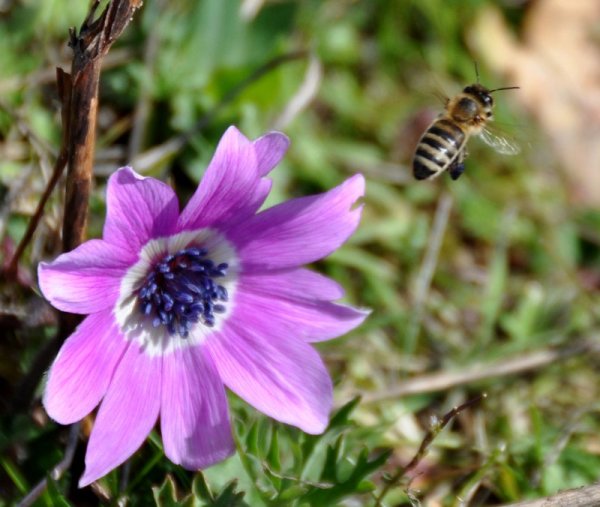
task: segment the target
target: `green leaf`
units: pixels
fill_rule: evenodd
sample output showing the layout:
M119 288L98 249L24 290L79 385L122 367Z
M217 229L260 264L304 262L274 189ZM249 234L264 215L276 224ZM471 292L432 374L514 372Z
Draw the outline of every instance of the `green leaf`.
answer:
M259 425L259 420L255 420L251 425L245 439L246 445L246 449L247 453L257 455L261 454L260 453Z
M209 507L249 507L247 503L243 500L245 493L236 491L237 485L237 481L234 480L227 484L225 487L212 502L203 504Z
M281 472L280 450L279 445L278 431L273 431L271 442L271 444L269 447L268 454L267 458L270 469L275 472ZM282 482L280 478L276 475L271 474L271 481L276 489L279 490L282 488Z
M154 499L157 506L164 507L176 507L181 505L177 500L177 496L176 487L173 478L169 475L167 475L163 483L160 487L153 487L152 490Z
M306 458L312 453L316 445L326 437L332 435L336 434L351 424L349 417L351 413L356 407L360 401L360 397L355 397L339 409L334 413L326 430L322 435L312 436L307 436L307 438L302 445L302 455Z
M351 400L344 405L332 416L329 424L328 429L336 428L350 424L349 417L350 415L357 406L361 400L360 396L357 396Z
M214 501L214 497L203 473L200 472L196 474L192 483L192 492L193 496L197 499L203 499L211 502Z
M370 489L369 482L364 481L365 478L383 465L387 460L391 454L391 450L382 453L374 459L370 460L368 451L364 448L360 453L350 473L346 479L338 482L332 487L328 489L314 489L305 495L302 499L310 505L333 505L344 497L364 492ZM331 460L340 450L342 446L341 438L337 440L335 445L330 448L330 453L328 453L328 465L324 469L324 475L330 476L335 474L336 470L346 464L339 461L334 465L331 464ZM341 458L347 461L347 457Z
M335 442L335 443L327 448L326 459L321 476L321 480L329 481L333 483L337 482L338 461L342 454L341 450L342 446L343 436L340 436Z
M65 498L59 489L58 483L49 476L47 479L47 486L46 497L50 499L50 504L54 507L71 507L71 503Z

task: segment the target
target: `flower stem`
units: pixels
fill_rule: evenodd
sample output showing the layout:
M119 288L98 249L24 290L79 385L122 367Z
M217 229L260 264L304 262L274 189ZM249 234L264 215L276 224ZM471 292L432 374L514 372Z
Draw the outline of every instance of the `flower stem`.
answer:
M427 453L431 444L436 437L445 427L448 423L463 411L487 397L487 393L483 393L454 408L445 414L441 419L437 419L432 423L430 428L423 439L417 452L411 461L405 466L399 468L393 476L386 480L386 483L376 500L375 507L380 507L384 498L392 487L397 484L399 480L418 465Z

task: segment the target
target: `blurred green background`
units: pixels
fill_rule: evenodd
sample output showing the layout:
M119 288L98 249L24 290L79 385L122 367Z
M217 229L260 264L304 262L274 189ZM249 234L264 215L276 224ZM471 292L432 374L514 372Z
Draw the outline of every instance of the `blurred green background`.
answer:
M275 182L267 206L295 196L324 191L358 171L368 179L362 226L348 244L316 267L345 286L348 302L374 310L367 322L350 335L320 346L334 379L338 408L361 393L363 399L323 437L309 437L269 421L232 397L240 454L204 473L205 483L194 482L194 493L210 506L208 491L234 505L373 505L387 478L413 458L434 417L486 391L488 399L465 411L437 437L418 468L388 491L384 505L491 505L531 498L594 482L600 474L600 427L597 341L600 294L600 149L600 85L589 76L600 75L600 3L508 0L245 0L147 0L107 58L101 81L94 191L90 211L89 237L100 237L105 211L103 193L107 176L122 164L172 183L184 201L192 193L227 125L235 124L251 139L271 129L282 130L293 140L288 155L272 175ZM60 142L60 114L54 68L69 68L68 27L79 26L87 14L87 2L0 0L0 239L4 263L10 257L47 182ZM8 402L39 349L54 333L55 317L34 286L37 262L58 255L63 192L55 191L35 238L22 260L18 283L1 280L0 404L0 506L24 496L62 458L67 430L48 420L38 400L27 414L8 413ZM481 82L490 88L519 85L522 89L495 94L498 129L520 142L524 151L516 157L501 156L476 139L470 142L466 173L455 183L445 175L432 182L414 182L410 172L411 154L422 131L450 97L475 80L474 61L478 64ZM122 470L111 473L99 491L76 492L69 472L38 500L38 505L90 505L125 498L133 505L164 504L173 486L181 497L192 492L192 475L166 461L157 435L133 457L124 489ZM236 477L244 500L223 487Z

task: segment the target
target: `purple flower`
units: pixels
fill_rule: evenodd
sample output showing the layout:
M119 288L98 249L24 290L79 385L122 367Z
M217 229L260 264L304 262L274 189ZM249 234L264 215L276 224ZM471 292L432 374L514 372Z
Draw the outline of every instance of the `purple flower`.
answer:
M324 431L332 404L332 384L324 364L310 343L337 337L358 326L368 313L332 301L341 298L344 292L334 281L299 266L330 255L355 231L362 209L354 204L364 194L364 179L358 174L325 194L294 199L257 213L272 187L265 175L280 161L288 147L288 139L281 133L270 133L252 142L231 126L224 135L198 189L181 214L173 189L158 180L142 177L126 166L109 178L107 194L107 216L102 239L91 240L39 268L39 284L44 295L58 310L88 315L62 347L49 373L43 401L48 414L62 425L77 422L101 404L87 448L86 469L78 485L88 485L125 461L140 447L160 416L164 452L170 460L189 469L202 469L223 459L234 451L224 385L265 414L313 434Z

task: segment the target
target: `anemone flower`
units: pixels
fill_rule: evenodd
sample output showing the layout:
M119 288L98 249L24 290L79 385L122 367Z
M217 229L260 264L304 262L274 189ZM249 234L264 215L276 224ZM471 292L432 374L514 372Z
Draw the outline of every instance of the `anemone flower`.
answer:
M288 147L288 138L276 131L251 142L232 126L224 134L197 190L181 214L174 190L156 179L142 177L126 166L110 176L107 189L107 215L102 239L92 239L49 263L39 264L39 283L44 296L59 310L87 316L62 347L49 372L42 402L51 418L63 424L75 423L100 405L87 448L86 469L78 485L86 486L124 462L140 447L159 418L165 455L173 462L191 470L204 468L225 458L234 452L225 386L266 415L315 435L325 430L332 405L332 382L323 363L311 343L336 337L358 326L368 313L333 301L342 297L344 292L334 281L300 266L328 256L352 234L360 219L361 207L354 204L364 193L364 179L358 174L324 194L297 198L259 212L272 184L265 176L280 161Z

